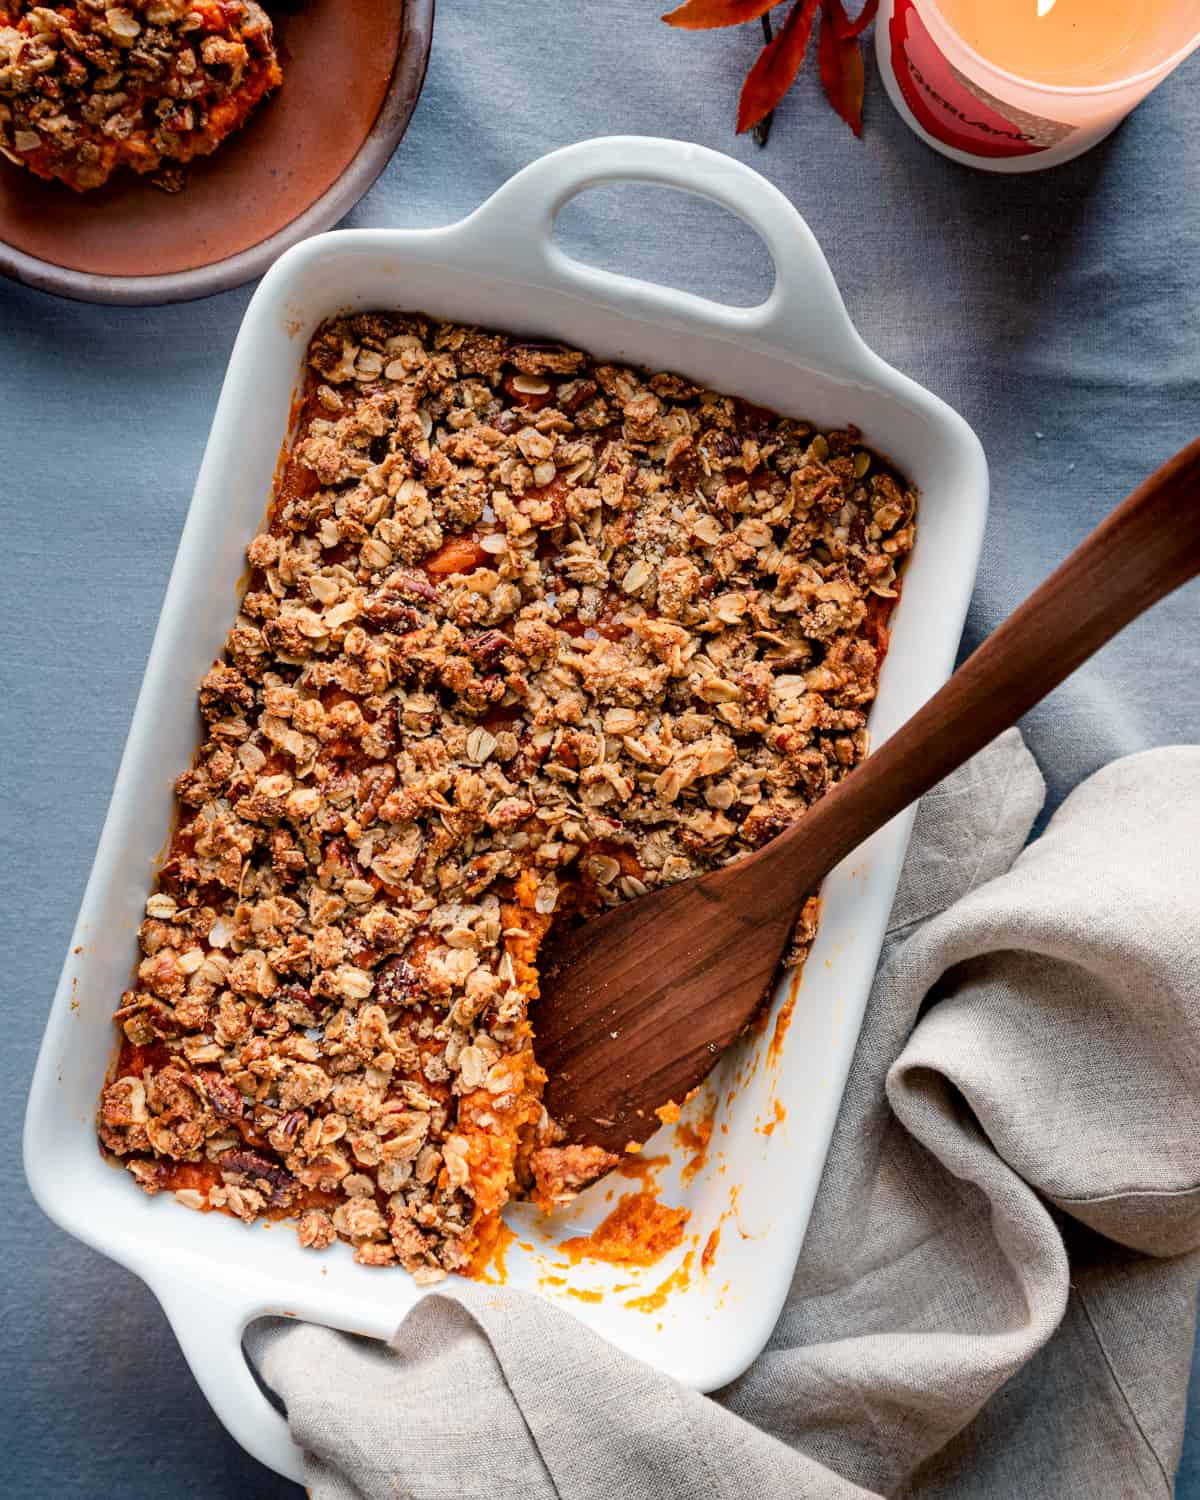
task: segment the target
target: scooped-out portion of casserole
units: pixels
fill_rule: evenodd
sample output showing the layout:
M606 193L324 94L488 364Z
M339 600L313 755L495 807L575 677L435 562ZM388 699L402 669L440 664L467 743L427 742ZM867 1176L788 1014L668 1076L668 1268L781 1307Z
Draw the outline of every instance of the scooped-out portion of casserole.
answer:
M100 1141L149 1193L171 1190L187 1207L295 1219L304 1246L349 1240L360 1263L404 1266L424 1281L471 1267L510 1197L560 1205L616 1162L600 1149L564 1146L540 1102L544 1077L527 1014L546 930L737 858L778 834L867 752L866 728L903 561L913 542L915 496L853 429L825 432L675 376L612 365L571 349L407 314L369 313L329 321L313 337L295 436L275 486L264 531L249 544L250 582L221 659L199 687L204 743L177 782L178 825L140 930L141 962L116 1014L122 1044L100 1107ZM813 901L797 929L792 962L802 960L816 925Z

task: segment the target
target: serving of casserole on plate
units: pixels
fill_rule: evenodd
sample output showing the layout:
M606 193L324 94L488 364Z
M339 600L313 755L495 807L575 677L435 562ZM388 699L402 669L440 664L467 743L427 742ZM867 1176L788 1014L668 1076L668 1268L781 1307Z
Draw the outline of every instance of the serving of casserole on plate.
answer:
M243 126L256 105L282 81L270 18L256 0L236 0L223 4L170 0L119 8L88 0L68 7L5 0L0 16L0 156L40 177L83 193L99 187L121 169L160 174L159 184L177 191L182 179L170 175L197 157L210 154Z
M984 457L962 420L868 351L850 325L820 250L788 202L745 166L682 143L618 138L565 149L528 168L462 223L438 231L351 231L306 242L276 264L252 301L232 358L97 859L39 1059L26 1127L26 1166L37 1199L55 1220L146 1278L164 1304L200 1384L235 1437L283 1473L301 1472L285 1423L260 1394L237 1346L246 1322L272 1311L384 1337L446 1269L499 1275L485 1259L506 1196L541 1199L508 1204L507 1281L555 1300L617 1345L704 1390L728 1382L759 1352L781 1306L815 1194L911 823L900 817L828 878L799 988L784 980L766 1018L644 1153L681 1230L657 1266L579 1262L568 1245L611 1213L623 1179L587 1180L612 1163L557 1155L524 1012L544 928L729 858L770 836L866 750L896 727L949 675L972 583L987 502ZM737 309L579 265L554 243L556 212L579 190L622 178L701 192L746 218L772 251L777 283L760 307ZM96 1149L96 1101L106 1084L102 1139L151 1192L144 1195ZM112 1009L121 992L122 1053L112 1074ZM895 570L912 545L894 615Z
M362 196L392 155L410 119L422 86L432 35L435 0L321 0L261 5L255 0L78 0L36 5L32 0L0 0L0 273L54 294L99 302L142 305L209 295L260 275L291 244L338 221Z

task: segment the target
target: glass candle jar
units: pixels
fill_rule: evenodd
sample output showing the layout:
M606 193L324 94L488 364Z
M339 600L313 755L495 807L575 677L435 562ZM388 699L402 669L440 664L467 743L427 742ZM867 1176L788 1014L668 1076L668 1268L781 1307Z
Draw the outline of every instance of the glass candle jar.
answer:
M876 46L882 78L894 105L913 130L933 148L958 162L996 172L1027 172L1054 166L1080 155L1105 137L1162 79L1200 45L1200 0L1127 0L1127 5L1071 0L882 0L876 24Z

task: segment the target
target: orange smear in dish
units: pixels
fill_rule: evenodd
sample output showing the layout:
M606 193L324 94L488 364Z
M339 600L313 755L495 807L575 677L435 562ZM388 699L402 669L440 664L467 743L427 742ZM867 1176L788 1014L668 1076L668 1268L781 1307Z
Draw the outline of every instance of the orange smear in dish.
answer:
M690 1285L690 1273L695 1253L690 1250L685 1256L680 1266L653 1291L641 1297L631 1299L623 1305L633 1310L649 1313L660 1310L665 1304L668 1297L675 1292L686 1290Z
M676 1129L676 1139L687 1150L693 1154L682 1170L682 1179L686 1184L701 1170L707 1158L707 1150L713 1132L716 1104L715 1100L708 1112L693 1125L689 1122L681 1122Z
M638 1156L623 1160L613 1169L614 1174L633 1180L641 1182L644 1190L649 1191L657 1186L656 1178L657 1172L669 1163L669 1158L665 1155Z
M650 1191L623 1195L615 1207L589 1236L569 1238L558 1247L573 1265L586 1258L613 1264L650 1266L682 1243L684 1227L690 1216L689 1210L661 1205Z
M786 1110L776 1098L773 1107L773 1117L765 1123L758 1127L759 1133L768 1137L772 1135L777 1125L783 1122L786 1118Z
M776 1062L779 1058L784 1040L793 1016L800 988L800 973L796 972L790 979L787 996L778 1014L771 1040L767 1049L767 1057L772 1062Z
M702 1251L700 1261L702 1270L706 1274L710 1270L720 1243L720 1228L719 1223L709 1235Z

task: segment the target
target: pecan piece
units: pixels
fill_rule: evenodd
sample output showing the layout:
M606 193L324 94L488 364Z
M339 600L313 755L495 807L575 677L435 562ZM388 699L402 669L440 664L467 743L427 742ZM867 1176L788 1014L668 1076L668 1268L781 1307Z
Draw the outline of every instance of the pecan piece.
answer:
M224 1154L220 1159L219 1165L223 1173L246 1178L250 1184L265 1192L273 1206L287 1206L295 1196L299 1185L289 1172L265 1156L253 1151L235 1149Z
M598 393L598 387L595 381L586 378L578 384L569 397L562 402L562 410L569 415L573 415L595 398Z
M362 773L359 785L360 802L358 820L364 828L374 821L378 814L380 808L396 781L396 771L393 765L387 764L369 768Z
M414 599L436 602L438 596L434 587L424 575L404 570L393 573L380 588L366 603L363 610L364 617L376 625L397 632L403 632L416 628L421 615L410 601Z
M393 1007L407 1005L421 998L423 989L418 972L408 960L398 955L386 960L375 972L375 998L382 1007Z
M435 587L420 573L404 570L390 576L386 585L401 593L436 603L438 596Z
M221 1120L241 1120L244 1109L244 1099L238 1088L220 1073L214 1070L203 1070L197 1075L203 1086L205 1093L214 1112Z
M405 602L402 595L386 586L367 601L363 609L363 616L372 623L397 633L402 633L414 629L420 621L419 613L412 605Z
M489 629L469 637L466 644L471 657L487 670L491 670L512 647L512 641L499 630Z

